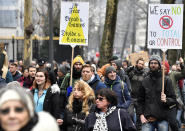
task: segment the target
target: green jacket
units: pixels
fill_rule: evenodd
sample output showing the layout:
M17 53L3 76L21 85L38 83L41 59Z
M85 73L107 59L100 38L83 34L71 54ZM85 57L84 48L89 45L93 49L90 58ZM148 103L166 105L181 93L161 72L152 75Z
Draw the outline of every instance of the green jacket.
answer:
M70 73L67 73L65 76L61 85L60 88L62 94L66 94L67 93L67 89L70 85ZM72 79L72 87L74 87L74 83L78 80L80 80L80 78L77 79L73 78Z
M169 75L169 76L172 81L172 85L174 89L176 96L177 99L179 96L178 90L179 92L178 84L178 80L183 79L181 78L185 78L185 66L181 71L181 72L176 71L172 71Z

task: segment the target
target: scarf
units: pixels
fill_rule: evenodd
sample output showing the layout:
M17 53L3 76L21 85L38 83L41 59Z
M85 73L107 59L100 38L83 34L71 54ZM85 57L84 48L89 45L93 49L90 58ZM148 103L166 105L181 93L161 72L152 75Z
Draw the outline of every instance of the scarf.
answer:
M107 122L106 121L106 117L113 112L116 108L116 106L112 106L114 107L109 108L107 112L102 114L96 113L95 114L97 118L96 119L96 120L93 131L108 131Z
M82 100L74 98L74 100L72 104L73 106L73 112L76 113L80 113L82 110Z

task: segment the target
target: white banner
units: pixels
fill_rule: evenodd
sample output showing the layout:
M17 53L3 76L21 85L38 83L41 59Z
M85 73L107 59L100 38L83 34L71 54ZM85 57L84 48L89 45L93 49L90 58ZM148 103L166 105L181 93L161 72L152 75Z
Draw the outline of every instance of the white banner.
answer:
M87 2L61 2L61 9L60 28L60 35L59 44L64 45L82 45L87 46L88 44L88 27L89 3Z
M148 48L159 49L182 49L182 40L183 20L183 4L149 4L148 13Z

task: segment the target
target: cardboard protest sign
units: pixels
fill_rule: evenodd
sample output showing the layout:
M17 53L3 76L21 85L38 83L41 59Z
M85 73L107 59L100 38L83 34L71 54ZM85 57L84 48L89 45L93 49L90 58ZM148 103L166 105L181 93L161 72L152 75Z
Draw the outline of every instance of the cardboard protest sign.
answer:
M61 2L61 10L60 27L60 35L59 44L64 45L82 45L87 46L88 44L88 21L89 7L89 3L87 2Z
M183 4L149 4L148 13L148 48L161 49L182 49L182 40L183 20Z
M140 58L143 58L145 63L149 61L149 56L147 52L142 51L138 53L134 53L130 54L129 58L131 59L128 61L132 62L130 63L135 66L136 65L136 61Z

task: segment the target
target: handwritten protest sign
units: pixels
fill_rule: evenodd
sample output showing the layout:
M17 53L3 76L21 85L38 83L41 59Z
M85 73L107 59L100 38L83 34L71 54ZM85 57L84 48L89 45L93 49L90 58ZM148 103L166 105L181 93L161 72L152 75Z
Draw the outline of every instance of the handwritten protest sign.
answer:
M60 27L60 35L59 44L68 45L82 45L87 46L88 44L88 21L89 7L89 3L87 2L61 2L61 10Z
M183 4L150 4L148 10L148 48L161 49L182 49L182 38L183 20Z
M144 62L148 62L149 61L149 57L148 52L147 52L142 51L138 53L133 53L129 55L129 57L131 64L135 66L136 65L136 61L140 58L143 58L144 60Z

